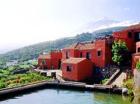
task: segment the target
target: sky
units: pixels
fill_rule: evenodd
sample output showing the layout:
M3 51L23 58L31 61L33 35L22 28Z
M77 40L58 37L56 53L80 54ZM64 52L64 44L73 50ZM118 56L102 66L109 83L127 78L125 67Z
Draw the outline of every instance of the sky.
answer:
M21 47L32 44L45 41L58 39L64 37L68 37L73 36L77 34L77 30L80 28L85 24L99 20L105 17L113 20L122 21L131 21L133 20L140 21L140 14L139 12L140 8L139 3L140 5L140 0L0 0L0 49L0 53L4 52Z

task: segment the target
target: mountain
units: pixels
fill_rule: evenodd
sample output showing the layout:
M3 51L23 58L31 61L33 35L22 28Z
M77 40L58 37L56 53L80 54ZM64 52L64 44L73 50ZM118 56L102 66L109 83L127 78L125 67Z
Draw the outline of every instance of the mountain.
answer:
M1 54L0 57L1 63L11 60L25 61L28 60L32 59L37 58L40 53L45 52L49 52L50 50L57 49L61 49L70 45L77 42L81 42L95 40L96 38L103 37L107 35L111 35L112 33L112 32L120 30L126 27L112 27L114 28L110 28L98 30L91 33L87 32L88 33L83 33L79 34L74 37L64 38L52 41L48 41L40 43L25 47L11 51L4 54Z
M97 30L109 28L118 27L123 26L121 27L126 26L127 26L138 23L138 21L129 21L131 20L125 21L118 21L110 19L106 17L102 18L96 21L91 21L83 26L78 30L76 31L88 32L92 32L93 30L96 31Z
M102 18L104 19L101 19L97 21L94 22L90 22L86 25L84 25L88 28L89 28L95 29L103 26L107 26L106 27L112 24L116 24L120 22L118 21L113 20L106 18Z

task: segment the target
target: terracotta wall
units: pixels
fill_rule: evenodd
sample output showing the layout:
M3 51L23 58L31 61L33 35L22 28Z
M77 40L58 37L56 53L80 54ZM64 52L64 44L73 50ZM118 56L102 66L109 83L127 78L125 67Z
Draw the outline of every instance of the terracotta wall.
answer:
M75 81L80 81L88 78L92 76L93 65L91 61L87 60L85 60L77 64L62 63L62 75L64 79ZM70 65L72 66L72 68L71 72L65 70L67 70L67 66Z
M79 65L78 63L78 80L85 80L91 78L92 78L94 67L93 68L93 63L91 61L87 60L84 60L86 61L82 61Z
M75 81L78 81L78 76L77 78L78 75L78 71L77 73L78 70L76 69L78 69L76 64L70 64L62 63L62 75L64 79ZM72 68L71 72L67 71L67 66L71 66Z

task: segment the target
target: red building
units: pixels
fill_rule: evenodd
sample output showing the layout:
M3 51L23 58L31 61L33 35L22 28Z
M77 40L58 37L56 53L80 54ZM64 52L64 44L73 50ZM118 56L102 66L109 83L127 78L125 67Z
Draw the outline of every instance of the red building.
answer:
M136 49L136 42L140 41L140 24L136 24L138 25L133 25L126 28L121 31L115 32L113 34L114 39L117 40L121 40L125 42L130 52L134 53Z
M112 54L111 49L112 47L113 37L104 37L106 38L101 38L96 40L95 43L95 49L94 47L95 51L96 52L94 52L92 57L92 61L95 65L96 66L103 68L107 66L112 63Z
M39 55L38 60L38 65L40 69L60 69L61 65L62 54L61 51L55 50L56 51L52 51L48 54L43 54Z
M93 63L89 60L85 58L68 58L70 59L63 60L62 65L62 75L64 79L75 81L83 81L87 79L91 78L93 73L92 74L93 70Z
M86 58L92 61L95 65L96 66L100 67L104 67L111 63L111 49L113 38L111 37L107 37L98 39L94 42L92 41L93 42L77 43L72 45L68 47L63 49L62 52L62 59L64 60L72 57L77 58Z
M48 69L51 65L50 58L50 54L41 54L40 56L39 54L38 61L38 65L40 69Z

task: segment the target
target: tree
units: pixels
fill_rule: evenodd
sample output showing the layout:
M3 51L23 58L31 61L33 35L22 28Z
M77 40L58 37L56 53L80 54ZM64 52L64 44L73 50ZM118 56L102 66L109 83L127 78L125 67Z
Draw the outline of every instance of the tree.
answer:
M113 62L117 64L118 65L119 65L123 63L127 56L125 55L128 55L128 49L125 42L124 42L120 40L116 41L115 40L112 46L112 58Z

